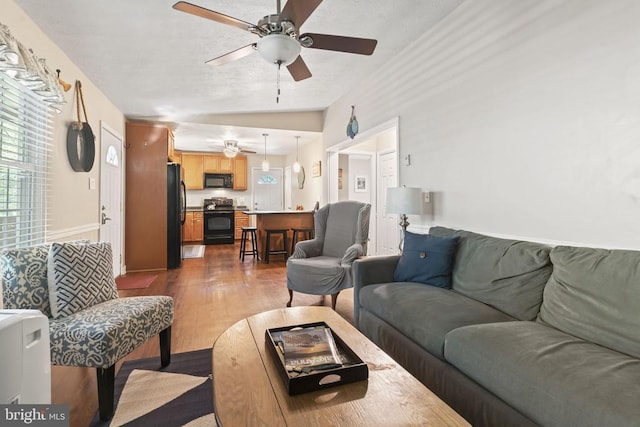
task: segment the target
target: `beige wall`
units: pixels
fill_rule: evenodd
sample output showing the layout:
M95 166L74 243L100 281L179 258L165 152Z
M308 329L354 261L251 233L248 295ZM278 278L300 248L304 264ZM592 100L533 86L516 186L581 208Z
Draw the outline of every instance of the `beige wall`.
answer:
M312 209L317 201L322 202L323 187L325 172L325 160L322 138L320 135L317 140L312 141L300 146L299 149L298 161L304 169L305 175L304 185L303 189L299 189L297 185L294 185L291 192L292 206L302 205L304 209ZM312 177L312 166L315 161L321 161L321 176L317 177ZM292 166L296 158L296 152L286 156L286 165ZM297 182L297 176L292 171L292 181Z
M70 238L88 238L94 240L98 238L99 217L100 125L101 121L124 137L124 116L106 97L58 47L44 35L37 25L19 8L13 0L2 0L0 7L0 22L8 26L15 38L28 48L32 49L37 56L46 59L48 65L52 70L61 69L61 79L73 84L77 79L81 82L90 125L96 137L96 158L92 169L89 173L74 172L68 162L66 152L67 125L76 119L75 93L73 88L65 94L67 102L60 114L54 114L53 139L53 148L50 165L51 182L48 203L51 216L49 224L49 240L66 240ZM89 190L89 178L96 180L96 189Z

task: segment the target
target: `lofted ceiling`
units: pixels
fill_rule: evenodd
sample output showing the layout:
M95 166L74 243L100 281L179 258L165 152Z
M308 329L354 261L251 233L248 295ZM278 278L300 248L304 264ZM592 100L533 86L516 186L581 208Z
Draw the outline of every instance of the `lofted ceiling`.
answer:
M219 151L224 139L236 139L242 148L264 153L264 133L268 133L268 154L286 154L295 151L296 135L300 136L300 145L319 140L322 112L361 80L401 55L411 55L409 46L464 0L324 0L302 26L302 31L375 39L379 41L373 55L367 56L315 49L303 48L301 54L312 74L311 78L295 82L284 67L280 75L281 94L276 104L277 66L268 63L256 53L221 66L204 64L209 60L259 40L258 36L249 32L174 10L172 6L176 0L55 0L14 0L34 21L128 118L166 122L174 129L177 149ZM195 4L252 23L257 23L263 16L276 13L276 0L189 0ZM256 119L266 113L289 113L290 120L280 123ZM314 112L318 115L320 124L310 125L308 120L296 120L296 114L308 115Z

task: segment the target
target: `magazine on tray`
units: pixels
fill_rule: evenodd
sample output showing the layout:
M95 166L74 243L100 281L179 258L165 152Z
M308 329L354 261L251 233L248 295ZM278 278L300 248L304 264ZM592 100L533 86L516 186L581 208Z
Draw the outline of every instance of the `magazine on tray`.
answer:
M312 327L282 331L280 335L285 366L288 371L297 372L304 371L328 369L334 368L342 366L340 355L330 329L325 327Z

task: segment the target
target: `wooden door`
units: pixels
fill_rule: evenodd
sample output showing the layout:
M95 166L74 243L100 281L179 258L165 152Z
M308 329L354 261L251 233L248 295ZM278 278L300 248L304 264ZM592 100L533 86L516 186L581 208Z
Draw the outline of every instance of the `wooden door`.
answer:
M234 225L235 229L234 236L235 240L241 239L242 227L248 227L250 222L248 216L242 212L236 210L234 217L235 223Z
M182 166L185 172L185 184L187 190L201 190L204 188L203 167L203 156L201 155L182 153Z
M183 240L184 242L188 242L193 240L193 212L186 212L185 218L185 222L183 225Z
M167 269L167 127L137 123L127 123L125 140L126 154L125 247L125 262L127 271L160 270Z
M192 226L193 228L192 233L193 239L191 240L198 241L204 241L204 219L203 212L194 212L193 217L193 222Z
M218 173L220 170L220 158L217 156L209 155L205 155L207 156L203 156L203 158L204 172L209 173Z
M237 156L234 160L234 172L233 170L234 178L234 190L247 190L247 177L248 175L247 170L247 166L248 162L246 156Z
M224 156L220 156L219 161L219 169L220 173L233 173L233 159L227 157L223 155Z

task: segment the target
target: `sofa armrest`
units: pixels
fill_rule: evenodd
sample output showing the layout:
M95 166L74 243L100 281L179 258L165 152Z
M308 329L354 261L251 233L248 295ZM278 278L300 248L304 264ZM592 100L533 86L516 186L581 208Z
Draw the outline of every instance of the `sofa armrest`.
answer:
M359 321L359 292L362 287L369 285L380 283L386 283L393 282L393 274L401 255L388 255L386 256L377 256L362 258L355 260L352 265L352 269L354 288L354 321L357 328Z

